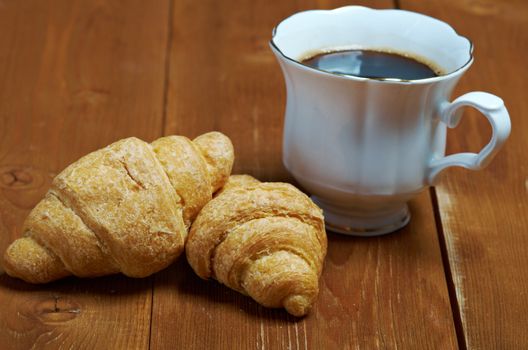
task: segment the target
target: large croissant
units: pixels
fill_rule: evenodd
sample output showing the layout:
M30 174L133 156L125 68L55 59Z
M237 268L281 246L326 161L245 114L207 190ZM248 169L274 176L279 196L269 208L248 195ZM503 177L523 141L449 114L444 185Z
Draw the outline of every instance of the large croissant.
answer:
M9 246L4 256L4 269L8 274L33 283L45 283L71 274L81 277L93 277L120 272L131 277L145 277L164 268L182 253L189 226L203 206L212 198L212 194L226 182L230 174L234 158L232 144L226 136L216 131L199 136L193 141L181 136L170 136L161 138L149 144L136 138L123 139L78 160L56 176L46 196L30 213L23 226L24 235Z
M268 307L285 307L288 312L296 316L306 315L318 295L318 282L327 248L327 239L321 210L304 194L291 185L283 183L261 183L248 175L233 175L218 195L203 208L192 225L186 245L186 253L188 261L196 273L205 280L212 277L231 288L251 297L261 304Z

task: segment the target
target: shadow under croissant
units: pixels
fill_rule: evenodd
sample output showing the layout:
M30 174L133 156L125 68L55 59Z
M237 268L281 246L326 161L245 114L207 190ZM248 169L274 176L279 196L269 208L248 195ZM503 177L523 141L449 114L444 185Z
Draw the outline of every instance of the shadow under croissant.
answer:
M166 269L146 278L130 278L121 274L92 278L79 278L72 276L46 284L31 284L5 274L0 274L0 289L6 289L15 290L19 293L30 293L41 292L39 299L60 298L68 299L74 303L77 295L101 295L109 298L127 296L144 293L155 287L154 299L157 291L165 291L184 301L200 299L200 303L210 306L218 305L225 310L236 312L241 312L250 317L256 319L280 320L293 323L301 321L312 316L316 310L312 310L305 318L298 318L289 314L283 309L271 309L262 306L249 297L241 294L213 280L205 281L198 277L189 265L183 253L173 264ZM345 236L328 232L329 248L327 259L324 269L322 279L328 274L332 274L333 266L341 264L354 254L365 249L375 241L386 246L395 240L400 241L409 234L408 229L404 229L399 232L388 236L369 238L358 238ZM405 253L398 250L392 253L409 255L413 245L410 245ZM322 292L313 308L317 309L319 303L324 303ZM326 288L323 281L320 285L321 289Z
M257 319L280 320L295 323L303 320L304 318L298 318L291 315L281 308L271 309L263 306L254 301L251 297L243 295L223 285L215 280L204 280L197 276L188 263L183 254L173 265L157 274L156 273L155 280L156 290L174 293L175 298L180 298L184 302L198 299L199 303L211 307L219 306L225 311L238 312L242 312L249 317Z
M207 281L203 280L197 276L187 262L183 253L176 262L164 270L146 278L131 278L121 274L117 274L94 278L80 278L71 276L45 284L32 284L10 276L4 273L0 275L0 289L14 290L19 294L31 293L31 299L40 304L46 304L46 300L59 299L68 300L72 310L76 310L75 303L77 296L98 295L107 298L118 298L148 292L155 286L155 290L166 291L183 300L199 299L201 303L212 305L219 305L232 311L242 312L249 317L257 319L280 320L294 323L305 319L295 317L289 314L283 309L271 309L262 306L249 297L241 294L213 280ZM156 291L152 297L156 298Z
M17 278L13 278L6 274L0 275L0 289L8 289L23 293L24 292L51 292L63 294L67 294L73 297L77 294L86 294L112 296L112 295L119 296L129 295L143 293L144 291L152 289L153 276L146 278L139 279L135 278L130 278L121 274L117 274L93 278L80 278L73 276L69 276L59 280L44 284L33 284L25 282Z
M78 294L104 295L111 297L116 297L143 293L148 290L165 290L178 296L185 297L197 298L210 305L219 304L236 311L241 311L253 318L279 319L289 322L296 322L305 318L297 318L289 314L283 309L271 309L262 306L249 297L230 289L214 280L204 281L197 276L187 262L184 253L173 264L166 269L152 276L140 279L132 278L119 274L95 278L79 278L71 276L46 284L38 285L30 284L16 278L12 278L4 273L0 273L0 289L8 289L23 293L28 292L41 292L73 298ZM327 275L333 274L335 267L346 263L351 256L366 251L376 242L375 246L384 247L390 251L393 256L400 264L412 257L420 256L422 261L428 257L421 256L422 250L414 237L412 228L413 224L412 220L408 226L394 233L385 236L368 238L348 237L328 231L329 248L323 273L322 280ZM411 213L420 210L415 202L411 202ZM318 303L324 303L320 295L314 307L318 308ZM405 249L393 249L399 246ZM314 310L305 317L310 317ZM323 284L319 283L321 288L325 288Z

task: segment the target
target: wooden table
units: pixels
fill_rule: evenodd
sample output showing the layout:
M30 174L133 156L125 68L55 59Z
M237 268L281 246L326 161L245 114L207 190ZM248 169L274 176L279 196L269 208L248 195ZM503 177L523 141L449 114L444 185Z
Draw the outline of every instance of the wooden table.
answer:
M88 280L69 278L43 286L32 286L4 275L0 277L0 349L58 348L70 349L363 349L386 348L415 349L528 349L528 137L527 61L528 53L528 2L521 0L379 0L357 2L370 7L407 9L444 19L475 42L475 63L459 84L455 96L470 90L490 91L504 98L511 114L513 131L503 151L485 171L473 173L463 169L450 169L437 187L424 193L411 203L413 222L400 232L380 238L356 239L329 233L329 247L317 305L308 317L298 320L279 310L269 310L215 282L202 281L194 274L183 257L168 269L146 279L131 279L120 275ZM335 8L349 3L344 1L184 0L122 1L40 1L4 0L0 2L0 252L18 235L25 216L45 193L53 176L79 157L123 137L134 135L149 141L162 135L181 134L191 137L210 130L220 130L232 138L236 151L235 172L252 174L263 180L292 181L281 162L281 139L285 93L281 72L268 46L272 27L291 13L312 8ZM489 126L478 113L468 110L461 126L449 133L449 152L478 150L490 138Z

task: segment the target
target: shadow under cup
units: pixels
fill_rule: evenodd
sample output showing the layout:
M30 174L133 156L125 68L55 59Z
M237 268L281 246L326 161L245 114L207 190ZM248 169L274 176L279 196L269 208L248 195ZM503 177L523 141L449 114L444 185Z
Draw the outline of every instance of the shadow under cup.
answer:
M434 160L444 159L446 136L446 124L438 117L440 105L449 100L452 91L459 79L472 63L472 44L467 38L460 36L446 23L424 15L400 10L374 10L363 7L351 6L329 11L317 10L297 13L281 22L274 30L270 45L282 68L287 88L283 151L283 160L286 167L292 174L313 196L314 201L323 208L328 228L336 232L365 236L371 236L392 232L406 225L410 218L407 202L424 188L434 182L431 165ZM367 78L330 73L303 65L300 61L317 53L345 49L365 49L404 54L418 59L443 73L439 76L417 80Z

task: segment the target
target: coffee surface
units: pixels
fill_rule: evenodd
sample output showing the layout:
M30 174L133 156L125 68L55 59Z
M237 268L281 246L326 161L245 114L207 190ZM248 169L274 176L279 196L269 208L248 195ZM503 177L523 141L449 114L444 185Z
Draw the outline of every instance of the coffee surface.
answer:
M414 58L393 53L369 50L356 50L358 49L322 53L300 61L306 65L315 68L333 73L363 77L368 78L394 78L406 80L412 80L429 78L438 76L434 69Z

